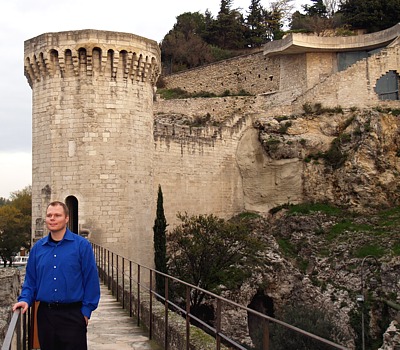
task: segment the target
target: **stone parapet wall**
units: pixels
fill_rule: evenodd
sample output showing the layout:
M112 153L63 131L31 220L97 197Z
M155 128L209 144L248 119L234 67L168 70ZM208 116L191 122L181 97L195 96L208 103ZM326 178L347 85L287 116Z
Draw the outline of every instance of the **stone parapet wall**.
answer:
M90 30L82 30L54 33L46 33L32 39L25 41L25 74L31 86L36 82L52 77L59 77L63 78L75 76L107 76L114 79L119 79L141 81L150 80L154 86L160 70L158 58L160 54L158 45L151 40L136 35L125 33Z
M180 88L191 93L203 91L210 92L220 95L228 90L232 93L237 93L242 90L254 95L266 92L279 90L280 78L280 58L266 58L261 51L256 53L241 56L189 70L183 72L165 76L166 88Z

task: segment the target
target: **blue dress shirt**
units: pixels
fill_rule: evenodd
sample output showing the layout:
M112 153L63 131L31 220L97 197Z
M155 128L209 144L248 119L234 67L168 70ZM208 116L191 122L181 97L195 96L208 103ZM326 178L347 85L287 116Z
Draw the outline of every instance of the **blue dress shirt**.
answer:
M97 308L100 297L100 288L97 268L92 248L90 242L81 236L74 234L67 228L64 238L59 242L50 241L50 234L37 242L30 251L25 278L18 301L25 301L31 306L35 300L51 303L57 302L64 303L82 302L82 314L90 318L91 312Z

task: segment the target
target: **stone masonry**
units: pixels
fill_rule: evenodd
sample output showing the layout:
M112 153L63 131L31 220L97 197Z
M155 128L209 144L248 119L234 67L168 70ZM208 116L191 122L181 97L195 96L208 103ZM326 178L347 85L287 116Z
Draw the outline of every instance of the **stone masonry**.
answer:
M146 264L152 264L152 227L154 219L155 205L153 193L153 121L152 110L154 86L160 71L160 51L157 42L131 34L88 30L44 34L25 42L25 74L33 92L33 161L32 210L34 239L43 236L43 220L49 200L65 200L72 197L76 200L79 219L79 230L88 233L94 242L107 246L120 253Z
M227 90L234 93L245 90L253 96L188 99L165 102L155 95L155 84L160 71L160 51L156 42L131 34L88 30L78 31L44 34L25 42L25 72L33 93L33 239L40 238L44 232L43 218L48 201L75 199L78 218L78 233L88 233L91 240L145 265L153 266L153 230L158 185L162 186L166 218L170 228L176 223L176 214L181 211L196 215L210 213L227 218L242 211L249 210L265 213L273 207L287 202L296 203L303 200L303 163L300 158L271 160L262 148L254 122L260 118L302 112L302 105L311 102L333 107L374 106L388 103L379 100L374 89L377 80L389 71L400 72L399 45L392 45L338 73L336 53L312 51L269 55L259 52L167 77L167 87L179 87L191 92L207 91L222 94ZM165 122L165 117L181 114L193 118L208 114L220 124L201 128Z

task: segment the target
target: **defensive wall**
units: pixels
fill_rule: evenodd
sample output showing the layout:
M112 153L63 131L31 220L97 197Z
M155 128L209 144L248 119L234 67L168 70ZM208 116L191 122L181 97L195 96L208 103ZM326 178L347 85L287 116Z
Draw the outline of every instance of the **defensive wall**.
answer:
M265 96L264 109L269 113L282 110L288 113L301 111L301 105L307 102L318 102L326 106L358 107L375 105L381 103L375 90L377 81L390 71L399 72L399 57L398 53L400 30L400 23L393 27L377 33L346 37L320 37L302 34L290 34L284 39L267 43L262 52L241 56L187 71L170 75L164 78L167 88L179 87L190 92L197 92L202 90L219 94L226 90L236 93L243 89L252 94ZM158 107L159 112L165 107ZM165 102L159 102L160 106Z
M269 59L265 57L262 51L229 59L219 63L215 63L193 69L179 73L169 75L165 77L166 85L167 88L180 88L192 93L203 91L213 92L217 95L221 95L228 90L232 93L237 93L242 90L254 95L269 91L275 91L279 88L280 74L279 59Z
M381 49L340 69L340 56L334 51L317 52L313 49L267 56L266 50L166 77L167 87L179 87L191 92L207 91L222 94L227 90L234 93L244 89L253 96L236 96L165 101L155 94L155 84L160 71L160 51L156 42L131 34L89 30L44 34L25 42L25 73L33 93L33 178L32 191L33 241L45 234L44 221L46 205L52 200L65 200L71 211L70 227L77 233L90 235L91 240L144 265L153 266L153 231L158 185L162 186L167 222L173 227L178 212L197 214L211 213L226 218L247 209L264 213L273 207L288 202L295 203L302 200L302 183L303 163L301 159L270 160L265 154L253 124L258 118L304 112L301 107L306 103L320 103L324 106L354 107L381 104L375 91L376 82L389 71L399 72L399 46L395 41ZM180 114L192 118L209 114L217 124L204 128L177 124L175 116Z
M235 93L243 89L255 95L244 97L199 98L176 100L163 100L158 97L154 105L154 117L184 115L192 119L209 114L214 121L225 121L220 127L196 128L185 127L173 122L155 124L155 156L160 162L155 173L156 181L162 185L165 197L167 219L173 223L175 214L181 205L191 212L212 212L224 216L229 216L241 210L253 210L263 212L290 200L293 204L302 200L302 161L297 159L275 161L267 158L258 141L258 134L251 124L258 118L303 113L303 104L320 102L322 106L350 108L390 104L390 101L380 101L375 90L377 81L390 71L400 72L399 49L395 39L399 32L399 25L386 31L371 35L350 38L348 43L338 46L342 38L328 38L330 44L324 47L322 38L318 38L319 45L299 45L299 40L292 40L292 46L284 44L280 50L275 47L273 55L265 48L263 54L255 53L164 77L167 89L178 87L190 92L206 91L221 94L225 89ZM236 182L240 186L236 195L236 189L227 196L228 202L218 201L227 184ZM360 60L358 54L355 59L350 55L339 56L339 51L346 52L355 48L362 51L375 50ZM178 173L176 183L163 182L163 173L167 173L167 168ZM213 155L224 155L231 170L219 159ZM340 70L340 60L351 60L344 69ZM247 120L243 125L235 123L241 116ZM209 153L204 153L204 145L208 145ZM198 202L191 200L193 193ZM228 169L218 173L216 169ZM190 171L192 165L197 170ZM312 39L303 40L303 44ZM297 47L293 50L294 41ZM176 200L172 199L177 192Z

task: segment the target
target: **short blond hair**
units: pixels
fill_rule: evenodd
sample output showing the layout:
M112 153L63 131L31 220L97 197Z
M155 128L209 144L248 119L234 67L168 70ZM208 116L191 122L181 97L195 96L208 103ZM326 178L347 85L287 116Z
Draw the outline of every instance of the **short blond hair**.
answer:
M50 203L49 203L47 207L47 209L50 207L61 206L63 209L64 213L66 217L69 217L69 210L66 204L60 201L54 201Z

